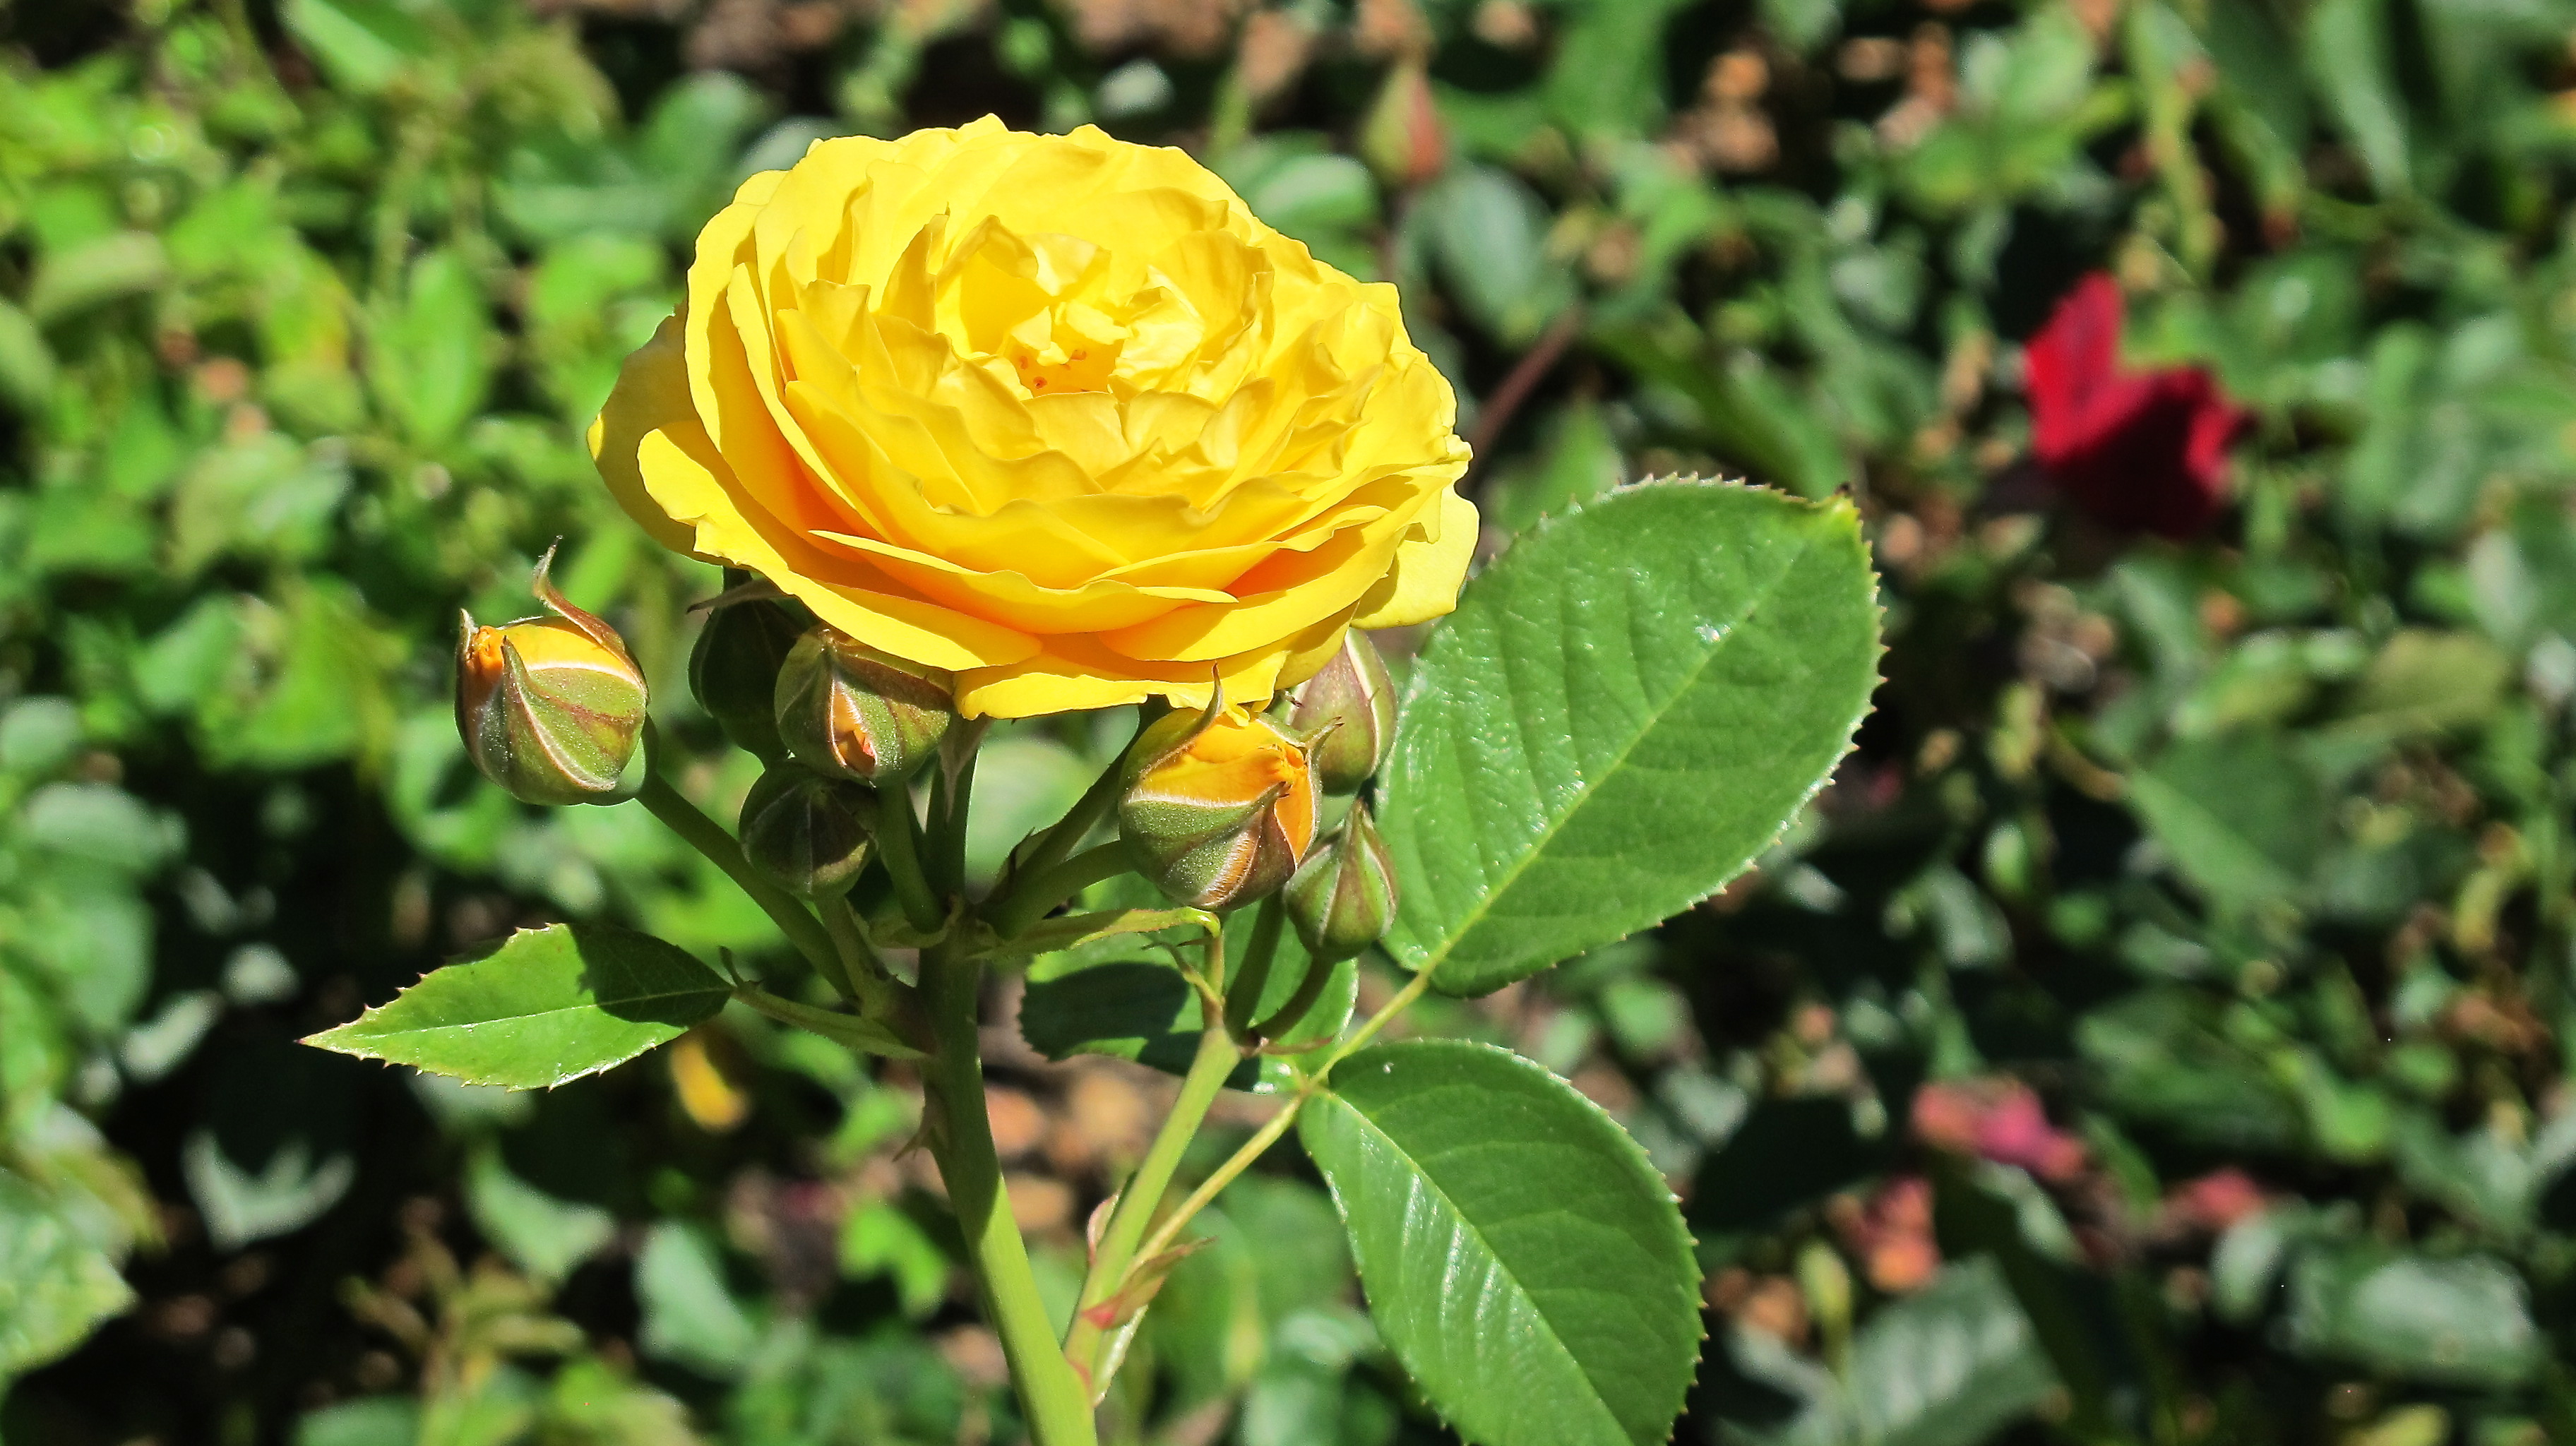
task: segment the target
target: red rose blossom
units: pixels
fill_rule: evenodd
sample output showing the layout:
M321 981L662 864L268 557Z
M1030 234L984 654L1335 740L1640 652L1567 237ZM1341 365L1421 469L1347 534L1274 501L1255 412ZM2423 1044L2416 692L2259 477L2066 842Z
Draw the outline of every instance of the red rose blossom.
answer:
M2027 387L2034 423L2034 454L2051 479L2068 496L2104 522L2178 538L2196 534L2214 518L2225 492L2228 448L2248 419L2207 370L2193 366L2141 372L2122 368L2119 353L2125 306L2121 290L2108 274L2096 272L2083 278L2061 301L2027 349Z

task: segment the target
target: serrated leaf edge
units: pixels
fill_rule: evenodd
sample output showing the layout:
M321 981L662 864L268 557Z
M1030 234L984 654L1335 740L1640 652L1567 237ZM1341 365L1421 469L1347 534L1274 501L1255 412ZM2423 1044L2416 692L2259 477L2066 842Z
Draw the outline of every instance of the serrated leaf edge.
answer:
M1871 668L1873 684L1845 728L1843 748L1794 801L1769 839L1730 867L1711 894L1740 877L1773 846L1833 778L1843 760L1856 751L1858 728L1875 710L1875 695L1884 678L1877 667L1887 650L1878 575L1857 508L1843 493L1817 500L1740 479L1691 476L1647 478L1571 505L1560 515L1543 516L1513 547L1546 535L1619 497L1652 489L1760 492L1809 512L1848 516L1863 558L1867 589L1864 604L1873 617ZM1438 956L1417 964L1391 948L1385 951L1409 972L1433 971L1432 988L1452 997L1479 997L1518 980L1506 979L1478 991L1443 987L1436 972L1450 956L1445 948ZM1485 895L1486 902L1503 892L1509 881L1518 877L1580 808L1579 803L1550 824L1537 843ZM1485 915L1487 903L1482 900L1465 921L1448 931L1445 943L1451 946ZM1418 667L1409 677L1403 701L1407 703L1426 686ZM1518 977L1530 977L1563 961L1553 961Z
M1692 1262L1692 1273L1679 1282L1687 1298L1696 1303L1700 1295L1700 1282L1696 1275L1697 1244L1680 1212L1680 1201L1641 1144L1604 1108L1565 1079L1543 1065L1511 1049L1481 1041L1446 1039L1396 1040L1376 1045L1337 1062L1336 1069L1346 1067L1353 1061L1375 1052L1418 1047L1436 1050L1456 1049L1499 1056L1515 1065L1524 1067L1556 1086L1609 1127L1617 1142L1614 1148L1624 1148L1631 1163L1657 1184L1661 1201L1674 1207L1672 1217L1685 1258ZM1334 1100L1392 1147L1394 1142L1360 1111L1343 1100L1331 1087L1329 1078L1317 1092ZM1339 1186L1327 1175L1326 1182L1328 1193L1343 1224L1346 1238L1351 1235L1350 1217ZM1686 1404L1690 1388L1695 1385L1701 1352L1694 1350L1682 1393ZM1432 1401L1433 1409L1472 1446L1473 1441L1465 1437L1464 1430L1437 1401ZM1695 1304L1692 1314L1696 1329L1694 1342L1704 1342L1708 1337L1704 1319ZM1466 1217L1437 1186L1429 1186L1463 1221ZM1667 1427L1665 1440L1672 1440L1682 1412L1677 1410L1672 1424ZM1565 1350L1551 1324L1548 1328L1549 1338ZM1625 1428L1617 1428L1616 1418L1612 1416L1612 1425L1624 1436ZM1357 1242L1353 1240L1354 1262L1356 1267ZM1408 1159L1413 1158L1409 1152L1397 1151Z

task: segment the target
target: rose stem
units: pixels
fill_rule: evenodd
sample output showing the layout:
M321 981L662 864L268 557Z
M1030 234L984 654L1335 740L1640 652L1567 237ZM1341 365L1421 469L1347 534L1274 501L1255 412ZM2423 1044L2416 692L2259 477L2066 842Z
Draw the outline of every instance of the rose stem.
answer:
M659 768L657 733L648 722L644 734L647 753L646 778L636 797L656 818L726 874L769 915L799 952L828 980L838 981L838 960L832 941L819 921L795 899L751 868L731 835L672 787Z
M1118 795L1127 752L1133 745L1132 737L1128 745L1121 747L1064 817L1039 836L1024 857L1017 860L1012 874L1020 880L1033 880L1065 860L1112 806ZM1149 709L1140 709L1138 735L1154 713ZM1011 890L1014 904L1019 889Z
M1122 842L1113 839L1055 865L1044 873L1029 876L989 917L998 938L1012 939L1089 886L1130 870L1130 859Z
M1036 1446L1098 1446L1088 1391L1060 1350L1010 1208L986 1112L978 1038L981 962L960 957L946 940L923 949L921 986L935 1035L935 1048L925 1066L925 1083L937 1110L936 1126L927 1135L982 1290L987 1312L998 1331Z
M969 751L952 774L944 772L941 777L947 784L944 810L937 815L928 868L933 888L944 895L961 894L964 888L967 822L976 769L977 754Z
M1064 1355L1086 1379L1099 1369L1100 1348L1108 1326L1106 1305L1121 1291L1139 1244L1186 1149L1226 1081L1244 1055L1212 1012L1176 1101L1139 1167L1118 1195L1111 1218L1097 1248L1065 1340ZM1211 952L1222 949L1221 939L1211 942Z
M925 936L939 929L946 917L921 870L919 828L909 790L899 784L878 788L879 819L876 834L880 856L886 867L908 923Z
M1268 983L1284 921L1284 904L1279 894L1273 893L1258 905L1241 973L1233 982L1226 1001L1225 1023L1228 1033L1242 1039Z
M1330 1070L1345 1057L1360 1048L1426 991L1430 982L1430 970L1421 971L1369 1019L1353 1037L1339 1046L1314 1073L1302 1081L1284 1108L1200 1184L1163 1222L1139 1249L1148 1258L1167 1249L1187 1223L1286 1133L1305 1101L1326 1087Z

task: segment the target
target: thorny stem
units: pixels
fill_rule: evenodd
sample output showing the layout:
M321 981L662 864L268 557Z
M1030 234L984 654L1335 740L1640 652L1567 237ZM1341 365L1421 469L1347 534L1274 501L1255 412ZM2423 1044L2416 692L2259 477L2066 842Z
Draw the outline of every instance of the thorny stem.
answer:
M952 945L944 941L923 951L922 986L937 1044L925 1068L925 1082L936 1112L928 1136L984 1298L988 1315L998 1331L1036 1446L1096 1446L1098 1438L1088 1391L1060 1349L1010 1208L986 1112L978 1042L980 963L958 956Z
M945 807L937 816L928 868L935 889L944 894L961 894L965 886L966 825L975 776L977 754L969 751L953 772L941 775L947 783Z
M1064 1355L1077 1373L1096 1387L1103 1339L1117 1322L1119 1296L1132 1265L1141 1258L1137 1249L1188 1146L1227 1080L1244 1055L1211 1011L1209 1026L1202 1031L1199 1046L1174 1104L1140 1165L1119 1193L1108 1224L1097 1247L1065 1339Z

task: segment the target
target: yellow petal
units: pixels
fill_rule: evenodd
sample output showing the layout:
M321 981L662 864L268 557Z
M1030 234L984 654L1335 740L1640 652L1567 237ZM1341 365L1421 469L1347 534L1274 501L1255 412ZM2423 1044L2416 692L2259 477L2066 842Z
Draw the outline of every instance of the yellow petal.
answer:
M610 397L588 430L587 441L594 462L615 501L661 546L694 556L694 528L672 518L650 497L635 456L645 434L694 416L680 345L680 322L677 316L663 320L650 340L627 357Z
M1212 663L1141 664L1078 636L1045 639L1045 651L1018 663L960 672L956 699L962 716L1027 717L1135 703L1162 696L1178 707L1205 708L1215 681L1221 676L1227 697L1257 707L1280 687L1312 675L1338 642L1348 618L1339 615L1276 644ZM1292 664L1305 668L1303 674L1288 676Z
M1444 615L1454 609L1479 535L1480 521L1475 506L1451 490L1442 495L1435 535L1399 546L1394 568L1382 583L1362 599L1352 625L1365 629L1415 625Z
M763 513L745 510L725 486L729 476L701 430L692 423L647 433L637 451L638 465L654 504L671 519L694 527L693 554L751 569L805 603L823 620L869 645L909 661L950 670L1018 661L1036 654L1037 642L1028 636L912 596L865 563L825 553L806 536Z
M1232 654L1304 629L1329 616L1348 612L1389 574L1404 538L1419 517L1451 493L1443 491L1411 499L1363 524L1342 529L1310 551L1276 553L1234 581L1231 602L1177 607L1155 620L1101 635L1103 645L1133 658L1200 662Z

